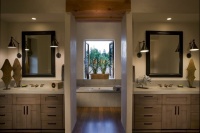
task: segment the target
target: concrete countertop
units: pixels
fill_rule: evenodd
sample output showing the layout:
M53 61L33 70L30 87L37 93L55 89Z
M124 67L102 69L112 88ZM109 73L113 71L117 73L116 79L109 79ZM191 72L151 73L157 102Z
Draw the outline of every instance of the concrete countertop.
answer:
M51 88L39 87L22 87L20 88L12 88L8 90L4 90L4 88L0 88L0 94L64 94L64 89Z
M185 87L181 88L177 87L169 87L165 88L167 87L150 86L147 89L143 88L141 88L133 87L133 94L199 94L199 87L193 88Z

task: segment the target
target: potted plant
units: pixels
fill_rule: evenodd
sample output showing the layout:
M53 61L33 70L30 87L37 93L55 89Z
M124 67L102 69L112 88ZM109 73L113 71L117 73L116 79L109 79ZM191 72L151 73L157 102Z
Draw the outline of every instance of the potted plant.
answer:
M91 49L90 54L90 59L89 66L91 70L92 74L91 75L91 79L107 79L109 78L109 74L106 74L106 71L108 67L110 67L109 55L104 50L103 53L99 52L98 50L94 48L95 49ZM102 71L100 72L102 73L98 73L98 70Z

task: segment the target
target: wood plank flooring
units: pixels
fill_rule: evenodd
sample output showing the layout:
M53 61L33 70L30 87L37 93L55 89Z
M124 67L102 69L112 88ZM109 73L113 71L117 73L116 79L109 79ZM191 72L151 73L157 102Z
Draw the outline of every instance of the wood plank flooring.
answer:
M79 107L81 108L77 108L77 122L74 129L72 133L125 133L121 123L121 108L111 107Z

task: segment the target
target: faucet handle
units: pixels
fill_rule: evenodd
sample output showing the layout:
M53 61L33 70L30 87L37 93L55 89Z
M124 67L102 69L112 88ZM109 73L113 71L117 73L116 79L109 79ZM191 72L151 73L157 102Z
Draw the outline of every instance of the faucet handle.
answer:
M41 84L40 87L43 87L44 85L45 84Z
M162 88L162 84L158 84L160 88L161 86Z
M173 85L174 84L169 84L169 87L172 87Z

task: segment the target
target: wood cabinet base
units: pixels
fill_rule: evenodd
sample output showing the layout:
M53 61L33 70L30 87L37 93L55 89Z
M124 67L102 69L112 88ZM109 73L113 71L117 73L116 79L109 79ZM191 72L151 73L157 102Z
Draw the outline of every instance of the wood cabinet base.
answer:
M200 130L150 130L152 129L144 130L138 130L134 129L133 132L140 133L175 133L173 132L180 133L184 133L182 132L187 133L199 133L200 131Z
M60 130L22 130L18 129L20 130L0 130L0 133L17 133L15 132L24 133L30 132L28 133L65 133L65 130L64 129Z

